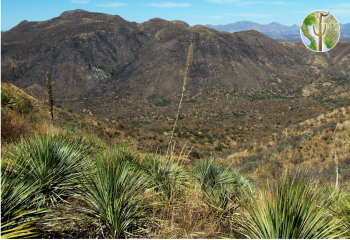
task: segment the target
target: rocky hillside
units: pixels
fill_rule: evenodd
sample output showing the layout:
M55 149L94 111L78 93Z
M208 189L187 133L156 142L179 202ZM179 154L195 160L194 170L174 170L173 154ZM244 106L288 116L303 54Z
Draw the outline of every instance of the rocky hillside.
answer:
M31 22L23 21L12 29L2 34L2 81L13 84L21 88L28 88L36 84L44 88L46 70L51 73L55 98L64 102L73 101L78 98L82 104L89 105L88 101L100 97L112 99L129 98L144 101L158 101L165 98L169 99L178 97L181 91L187 53L190 42L194 42L194 55L186 90L186 99L199 99L217 95L222 92L271 89L272 84L279 84L287 96L301 90L303 85L312 81L324 81L332 77L348 78L350 43L341 42L331 51L321 55L307 50L303 44L290 44L276 41L256 31L250 31L234 33L225 33L200 25L192 27L181 21L167 21L160 19L153 19L140 24L129 22L116 15L110 15L79 10L66 12L55 18L41 22Z

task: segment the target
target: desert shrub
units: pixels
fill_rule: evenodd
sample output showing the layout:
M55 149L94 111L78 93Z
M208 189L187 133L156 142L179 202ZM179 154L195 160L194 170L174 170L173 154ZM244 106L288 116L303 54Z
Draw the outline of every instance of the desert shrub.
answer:
M11 142L18 139L28 133L29 129L29 125L26 118L23 114L29 113L33 107L29 99L20 98L16 96L10 91L6 90L1 91L1 140L5 142Z
M198 159L200 159L200 154L196 151L192 151L190 155L195 158Z
M11 109L11 110L15 110L20 113L28 113L33 107L30 100L23 98L18 97L11 92L12 91L5 90L3 91L1 91L1 104L2 108Z
M7 90L3 90L5 91L1 91L1 107L3 108L7 107L8 108L14 108L16 104L15 98L16 99L14 94L11 92Z
M14 111L10 111L2 110L1 117L1 141L4 142L12 142L18 139L22 136L25 135L28 131L28 127L25 123L25 121L22 116L18 113Z
M222 151L222 147L220 146L215 146L214 149L216 151Z
M33 108L33 106L30 100L26 99L19 99L16 104L16 110L21 113L23 114L24 113L29 113Z
M171 103L169 100L168 100L165 99L161 101L154 104L156 106L163 107Z
M76 123L72 122L68 122L65 127L66 128L64 128L67 133L70 134L76 134L80 133L80 129L76 126Z

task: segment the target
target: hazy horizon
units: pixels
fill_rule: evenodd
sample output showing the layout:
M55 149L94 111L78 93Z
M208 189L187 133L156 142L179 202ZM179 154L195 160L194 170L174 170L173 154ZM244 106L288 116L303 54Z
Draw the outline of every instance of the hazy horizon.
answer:
M192 26L197 24L206 25L224 25L237 22L248 21L265 25L275 22L288 26L298 25L299 26L308 13L318 10L312 6L322 6L323 10L330 11L337 19L339 23L345 24L350 22L350 4L343 1L335 1L331 3L324 1L309 1L306 3L300 0L292 1L264 1L226 0L215 0L175 1L170 2L149 0L145 1L140 0L120 2L109 1L79 0L48 1L40 0L28 1L22 0L3 0L1 6L1 30L6 32L24 20L31 21L45 21L59 16L62 12L71 10L80 9L92 12L96 12L117 15L128 21L141 23L157 17L167 20L180 20L185 22Z

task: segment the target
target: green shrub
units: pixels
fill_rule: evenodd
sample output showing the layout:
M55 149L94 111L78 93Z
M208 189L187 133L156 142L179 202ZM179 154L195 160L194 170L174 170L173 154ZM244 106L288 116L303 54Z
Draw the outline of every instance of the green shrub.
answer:
M33 107L30 100L16 97L11 91L5 90L1 92L1 103L2 107L11 108L9 109L15 110L23 114L23 113L27 113L32 110Z
M167 105L171 103L169 100L163 100L160 102L158 102L153 105L157 106L162 107Z
M65 127L65 131L69 134L76 134L80 133L80 131L78 127L77 128L76 123L72 122L68 122Z
M21 113L26 113L30 112L33 108L33 107L30 100L26 99L21 99L17 101L16 110Z
M1 106L4 107L14 108L16 104L15 99L15 97L12 92L11 92L7 90L3 90L5 91L1 91Z
M192 151L190 155L195 158L200 159L200 154L196 151Z
M215 146L214 149L216 151L222 151L222 147L220 146Z

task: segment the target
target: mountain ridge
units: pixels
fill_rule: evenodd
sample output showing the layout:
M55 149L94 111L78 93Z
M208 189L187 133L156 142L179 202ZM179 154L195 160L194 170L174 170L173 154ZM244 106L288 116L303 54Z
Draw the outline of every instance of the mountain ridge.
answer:
M2 81L24 89L34 86L37 92L39 88L45 88L45 74L50 71L55 102L79 112L94 107L99 108L99 114L105 115L101 109L104 104L114 105L125 102L132 104L148 104L178 100L181 92L189 45L193 42L193 58L184 97L185 101L204 99L212 99L244 93L254 94L260 92L266 94L286 98L301 96L304 88L313 81L322 84L335 76L343 81L348 78L347 70L349 66L350 43L340 42L330 51L322 55L306 50L302 43L279 42L255 30L231 33L223 32L201 25L191 26L181 21L167 21L156 17L143 23L129 22L119 16L83 11L74 11L59 17L41 22L31 22L23 21L15 27L2 35ZM115 112L110 112L108 117L116 117ZM342 91L347 91L345 87Z
M276 40L281 41L288 41L293 43L296 42L301 42L300 33L300 27L296 24L289 26L284 25L277 22L273 22L268 24L260 24L255 22L247 21L237 21L239 22L220 25L215 25L207 24L206 26L210 27L219 31L236 32L240 31L255 30L260 32ZM345 24L339 24L341 30L340 41L345 41L350 42L350 23Z

